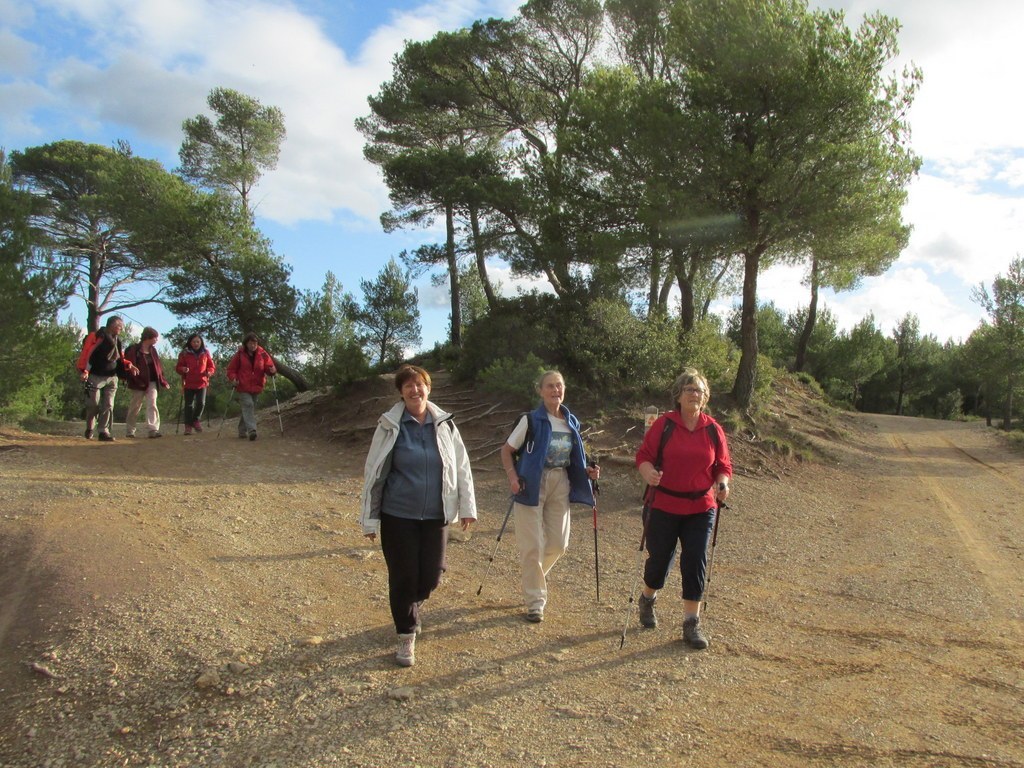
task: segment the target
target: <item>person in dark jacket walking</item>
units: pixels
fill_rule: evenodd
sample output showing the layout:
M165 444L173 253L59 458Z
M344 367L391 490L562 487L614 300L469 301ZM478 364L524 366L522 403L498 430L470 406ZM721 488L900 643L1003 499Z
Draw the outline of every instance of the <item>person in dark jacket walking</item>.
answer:
M266 376L274 376L277 372L273 359L259 344L258 336L251 332L245 335L242 345L229 362L227 373L228 381L234 385L241 404L241 415L238 425L238 437L257 440L256 402L266 383Z
M528 622L542 622L548 593L546 575L568 547L570 532L570 502L593 506L595 502L591 483L600 477L600 469L596 465L588 468L578 420L563 403L566 382L558 371L546 371L536 385L542 401L538 408L519 420L501 450L501 458L515 502L515 528L522 569L522 585ZM518 451L518 463L513 462Z
M131 396L126 415L126 437L134 439L136 430L136 420L144 402L146 407L146 424L148 437L153 438L163 437L160 431L160 416L157 403L159 388L166 389L170 386L163 374L161 361L155 346L159 338L158 332L153 327L145 327L142 332L140 343L129 346L125 353L125 359L131 362L135 369L135 373L127 373L126 380Z
M183 350L179 355L175 370L182 378L184 410L185 435L190 435L193 431L202 432L201 418L204 412L209 381L216 371L216 365L200 334L194 333L187 340Z
M96 427L99 431L97 436L100 441L112 442L116 440L110 432L113 414L113 405L118 385L118 377L128 374L135 367L124 359L123 348L118 337L125 327L121 317L112 314L107 320L105 326L86 337L77 367L86 386L86 426L84 435L86 439L92 439Z

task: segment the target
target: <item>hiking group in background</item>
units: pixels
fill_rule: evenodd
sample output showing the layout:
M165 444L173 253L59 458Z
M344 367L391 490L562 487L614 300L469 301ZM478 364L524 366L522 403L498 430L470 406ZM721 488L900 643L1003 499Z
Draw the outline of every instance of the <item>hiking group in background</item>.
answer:
M76 366L85 387L86 403L85 439L92 439L98 427L98 439L107 442L116 440L110 432L113 418L113 406L119 379L124 379L132 394L126 414L126 437L135 438L137 417L144 403L146 407L146 425L149 438L162 438L160 417L157 401L159 388L170 389L156 346L160 334L152 327L144 327L139 343L124 349L119 338L125 326L122 318L110 315L104 327L86 336ZM228 381L233 385L241 405L238 433L240 438L257 439L256 402L266 383L266 376L276 376L277 368L272 358L260 344L256 334L248 332L228 365ZM182 377L182 397L179 410L183 409L186 435L202 431L201 418L205 409L208 387L217 367L200 334L196 333L188 337L174 369Z

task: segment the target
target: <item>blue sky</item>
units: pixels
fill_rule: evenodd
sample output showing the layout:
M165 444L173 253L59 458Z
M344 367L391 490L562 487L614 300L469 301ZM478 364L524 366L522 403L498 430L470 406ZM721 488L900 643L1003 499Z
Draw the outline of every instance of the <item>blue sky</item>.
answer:
M511 17L520 3L491 0L381 0L303 0L294 2L223 0L0 0L0 145L9 151L69 138L111 146L118 138L130 141L136 153L176 167L182 120L205 111L206 94L216 85L234 88L284 110L288 134L277 169L266 176L254 194L260 226L293 269L293 282L302 289L319 289L328 269L358 298L360 281L374 278L388 258L439 236L425 231L383 234L378 218L389 204L377 170L362 158L363 141L352 121L367 113L366 98L390 77L390 62L405 40L430 38L439 29L454 29L491 16ZM903 218L915 227L909 247L886 275L866 280L857 291L825 296L825 302L846 328L871 311L886 333L908 310L919 315L922 331L943 339L965 339L984 314L970 299L971 287L990 280L1024 250L1024 108L1013 85L1024 72L1024 55L1016 37L1024 25L1024 4L1009 0L936 0L926 3L915 0L819 2L845 10L850 25L878 10L901 20L901 63L912 61L923 68L925 80L911 114L914 146L925 166L913 184ZM789 312L808 301L798 268L776 268L761 276L760 296ZM424 282L419 286L425 347L444 337L447 329L447 293ZM167 330L176 322L165 310L139 308L126 313L129 320ZM512 285L500 261L491 265L497 279ZM729 298L716 307L726 312L735 299ZM81 321L80 305L68 311Z

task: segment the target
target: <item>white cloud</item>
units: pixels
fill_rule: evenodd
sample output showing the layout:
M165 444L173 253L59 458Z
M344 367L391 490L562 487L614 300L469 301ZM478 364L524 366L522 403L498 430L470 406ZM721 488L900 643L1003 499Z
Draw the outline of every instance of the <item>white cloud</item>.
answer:
M8 84L0 82L0 144L6 145L7 150L21 148L22 143L19 139L26 138L30 142L43 138L47 141L55 137L47 136L43 128L34 121L32 115L33 110L50 104L53 100L51 94L44 88L28 81L20 80Z
M37 67L38 46L18 36L8 29L0 29L0 73L4 76L24 77L30 75Z
M1013 188L1024 188L1024 158L1016 158L1007 163L1001 172L996 174L995 179L1005 182L1009 186Z
M948 339L965 340L978 325L981 313L979 308L970 306L968 291L961 294L944 291L925 270L913 268L898 268L878 277L867 278L861 290L848 294L831 295L825 302L835 316L840 329L849 330L870 313L874 315L876 325L888 336L900 320L909 313L918 316L921 333L935 335L942 343Z
M103 68L77 60L67 61L51 80L50 87L72 106L83 124L95 123L126 127L137 131L148 140L176 149L181 139L181 122L188 113L183 113L182 104L202 99L206 94L194 79L180 73L170 72L158 66L152 59L133 52L125 52Z
M989 279L1006 265L1024 246L1024 198L974 192L973 185L962 186L924 173L911 187L905 218L914 225L909 246L899 263L926 266L937 273L951 272L968 286Z
M17 28L23 27L31 24L35 16L33 4L24 2L23 0L0 0L0 20L3 20L4 25Z

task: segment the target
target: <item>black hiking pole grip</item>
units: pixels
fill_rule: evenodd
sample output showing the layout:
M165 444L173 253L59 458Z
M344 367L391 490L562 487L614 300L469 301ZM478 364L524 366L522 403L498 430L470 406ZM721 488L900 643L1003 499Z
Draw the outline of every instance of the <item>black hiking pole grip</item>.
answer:
M515 497L511 496L508 508L497 536L494 548L489 558L487 567L483 578L476 594L480 595L488 575L507 525L515 503Z

